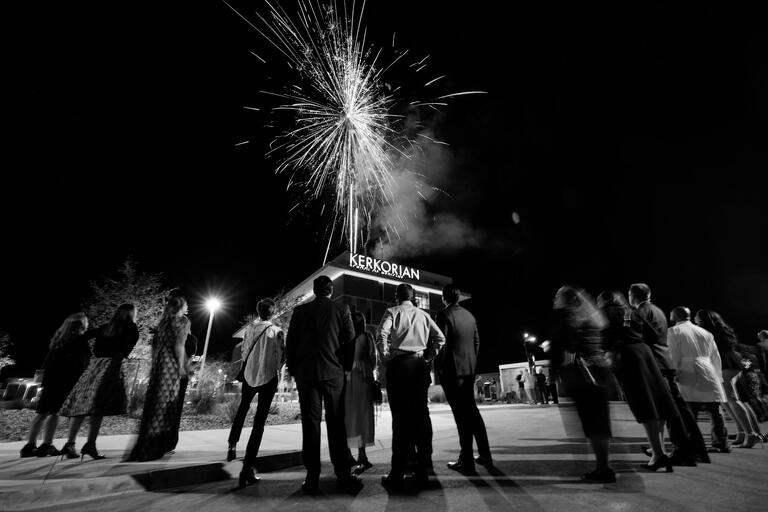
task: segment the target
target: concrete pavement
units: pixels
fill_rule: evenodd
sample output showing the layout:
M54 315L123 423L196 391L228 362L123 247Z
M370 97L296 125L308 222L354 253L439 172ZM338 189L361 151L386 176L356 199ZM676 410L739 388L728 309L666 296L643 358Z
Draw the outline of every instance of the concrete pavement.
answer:
M49 459L18 460L17 443L0 443L0 503L2 510L71 510L75 504L79 510L163 510L194 507L209 510L338 510L392 511L461 510L485 511L503 507L518 510L609 510L615 512L647 510L762 510L768 501L768 451L757 447L728 454L712 454L713 463L692 468L676 468L673 474L647 472L640 467L646 459L638 449L645 442L641 427L633 420L624 404L612 404L614 435L611 458L620 475L617 484L599 485L581 483L577 477L591 467L591 458L572 408L505 406L481 409L487 424L497 468L491 473L480 467L478 477L468 478L445 469L445 463L455 457L458 443L451 413L441 406L432 411L437 478L429 489L414 494L390 495L379 484L380 476L387 472L390 453L389 415L383 414L377 423L377 445L368 452L375 467L363 476L365 487L356 497L336 493L329 463L325 463L320 497L306 497L298 490L304 473L297 467L262 474L261 482L244 490L234 491L235 479L217 480L170 489L162 486L151 492L135 480L136 465L116 463L115 459L127 446L126 441L102 439L101 450L110 447L110 459L102 461L58 463L43 486L41 474L50 467ZM218 463L225 474L236 476L240 463L223 464L226 431L184 433L176 454L156 464L160 470ZM276 447L299 447L300 426L267 427L263 454ZM708 425L701 423L704 433L709 431Z

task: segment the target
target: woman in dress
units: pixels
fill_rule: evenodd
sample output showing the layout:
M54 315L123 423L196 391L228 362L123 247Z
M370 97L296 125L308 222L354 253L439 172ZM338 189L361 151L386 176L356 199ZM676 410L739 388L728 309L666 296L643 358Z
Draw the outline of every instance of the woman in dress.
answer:
M377 353L373 336L366 329L366 323L364 315L357 311L353 316L353 321L355 329L354 350L354 356L352 368L347 377L345 395L345 422L349 448L357 447L358 453L356 465L352 472L359 474L372 467L367 457L365 447L374 445L374 405L373 401L375 376L374 372L377 367Z
M614 355L616 373L626 397L627 402L637 422L643 425L650 445L652 456L646 468L654 471L664 466L669 473L673 468L670 460L663 450L663 421L676 414L674 399L648 345L644 343L642 325L633 313L622 293L617 291L605 291L598 296L597 303L607 318L608 326L605 333L606 345Z
M603 332L607 325L606 319L585 291L569 286L563 286L558 290L554 299L554 319L550 347L543 347L552 351L553 366L557 369L567 391L574 401L583 430L593 449L596 459L596 469L582 477L585 481L603 483L616 482L615 474L608 461L611 430L606 388L610 381L610 362L606 355Z
M168 299L161 319L155 330L152 342L152 366L145 404L136 444L126 460L133 461L148 461L160 458L173 449L178 439L178 429L180 411L178 406L182 380L187 374L187 367L185 345L189 329L190 320L185 316L188 309L186 300L180 296L173 296Z
M49 351L43 364L42 394L37 404L37 413L31 425L28 442L21 450L21 457L44 456L58 455L59 451L52 445L58 421L59 410L86 367L90 353L88 339L93 336L93 331L86 333L89 321L83 312L69 315L50 340ZM38 435L45 421L45 430L43 442L38 448L36 444Z
M126 413L127 401L122 373L122 362L131 352L138 341L139 333L135 322L137 311L133 304L124 304L119 306L110 322L96 330L94 334L93 355L87 367L65 401L58 415L70 417L69 439L60 452L68 458L76 458L75 439L86 415L91 419L87 441L81 449L82 456L88 455L95 459L105 458L97 451L95 443L104 416L122 415Z
M723 382L727 400L725 404L726 409L737 425L738 436L731 447L742 448L750 448L762 440L757 418L751 407L740 400L734 385L734 381L738 376L741 370L742 355L735 350L738 340L734 331L716 311L700 310L695 314L695 323L712 334L721 357Z

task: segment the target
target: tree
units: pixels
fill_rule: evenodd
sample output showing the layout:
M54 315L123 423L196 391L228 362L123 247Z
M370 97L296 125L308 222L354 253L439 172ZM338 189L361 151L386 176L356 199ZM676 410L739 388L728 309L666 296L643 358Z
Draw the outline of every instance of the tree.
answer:
M10 356L10 346L11 348L10 335L4 331L0 331L0 371L7 366L12 366L15 364L15 360Z
M151 355L151 342L152 330L158 323L163 313L165 299L172 290L164 286L162 274L152 274L139 272L135 260L129 256L118 270L116 279L108 277L99 282L91 281L91 294L82 306L92 326L100 326L108 323L115 311L121 304L128 303L135 305L137 312L136 320L139 333L139 339L134 349L128 357L130 366L134 367L132 389L140 379L141 381L149 370Z

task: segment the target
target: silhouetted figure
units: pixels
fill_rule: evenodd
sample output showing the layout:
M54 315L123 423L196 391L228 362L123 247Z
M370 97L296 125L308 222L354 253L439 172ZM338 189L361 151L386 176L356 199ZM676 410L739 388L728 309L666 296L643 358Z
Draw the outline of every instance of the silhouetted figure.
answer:
M320 461L320 421L324 404L330 454L337 480L337 485L341 490L356 492L362 485L359 480L351 475L347 457L348 453L344 415L344 370L340 356L344 345L353 341L355 334L349 306L331 301L333 289L332 281L326 276L319 276L313 283L315 298L309 303L298 306L294 309L286 341L287 365L289 373L296 379L302 420L303 446L303 461L308 473L301 489L310 494L317 492L321 468Z
M448 463L448 468L464 473L475 474L475 462L488 466L493 464L485 425L473 396L473 386L477 364L477 356L480 346L479 336L476 321L473 315L459 304L460 292L456 286L448 285L443 288L443 301L446 306L437 316L436 323L445 336L444 348L437 357L435 367L455 420L459 435L460 452L458 460ZM473 456L473 438L476 442L479 456L475 460Z
M419 485L426 485L432 465L432 432L428 406L428 388L431 382L428 363L435 358L446 341L443 334L427 313L412 304L414 289L409 284L399 284L396 293L398 306L387 309L378 328L377 346L386 365L386 384L392 418L392 452L391 469L388 475L382 478L382 485L396 490L404 486L404 474L408 457L416 449L416 467L414 478Z
M138 341L139 333L135 321L137 312L135 306L131 304L120 305L109 323L99 328L94 334L93 354L85 370L63 404L58 415L70 417L69 439L60 452L68 458L76 458L75 444L76 436L85 417L90 417L89 433L86 444L81 448L82 454L97 459L105 458L97 451L95 443L104 416L114 416L126 414L127 400L121 368L123 359L128 357Z
M62 405L84 371L91 353L88 340L95 335L95 331L86 332L88 327L88 319L84 313L76 313L66 318L64 322L55 333L49 344L49 351L43 364L42 392L36 407L37 413L31 425L28 442L21 450L21 457L41 457L58 455L59 451L52 445L58 421L58 413ZM36 448L37 437L45 421L45 430L43 443Z
M155 330L152 340L152 365L138 438L134 447L126 460L131 461L146 461L159 459L174 448L178 440L178 429L180 412L178 406L181 389L181 379L187 375L186 349L185 345L189 331L190 321L185 315L188 309L186 300L180 296L172 296L167 300L163 314Z
M585 481L605 483L615 482L615 473L609 465L609 448L611 429L606 387L610 379L610 361L605 357L606 348L603 338L603 331L607 326L607 320L585 291L564 285L556 293L553 306L554 310L551 341L552 361L559 374L568 393L574 401L583 430L595 453L596 469L582 477Z

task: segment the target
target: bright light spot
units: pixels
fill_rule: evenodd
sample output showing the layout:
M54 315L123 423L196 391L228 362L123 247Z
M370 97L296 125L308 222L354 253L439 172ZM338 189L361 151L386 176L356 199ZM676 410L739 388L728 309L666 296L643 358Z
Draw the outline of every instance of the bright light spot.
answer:
M520 222L520 217L519 213L515 211L514 213L513 211L511 217L514 224L519 224Z
M221 307L221 303L218 299L214 298L211 298L206 301L206 308L213 313L214 312Z

